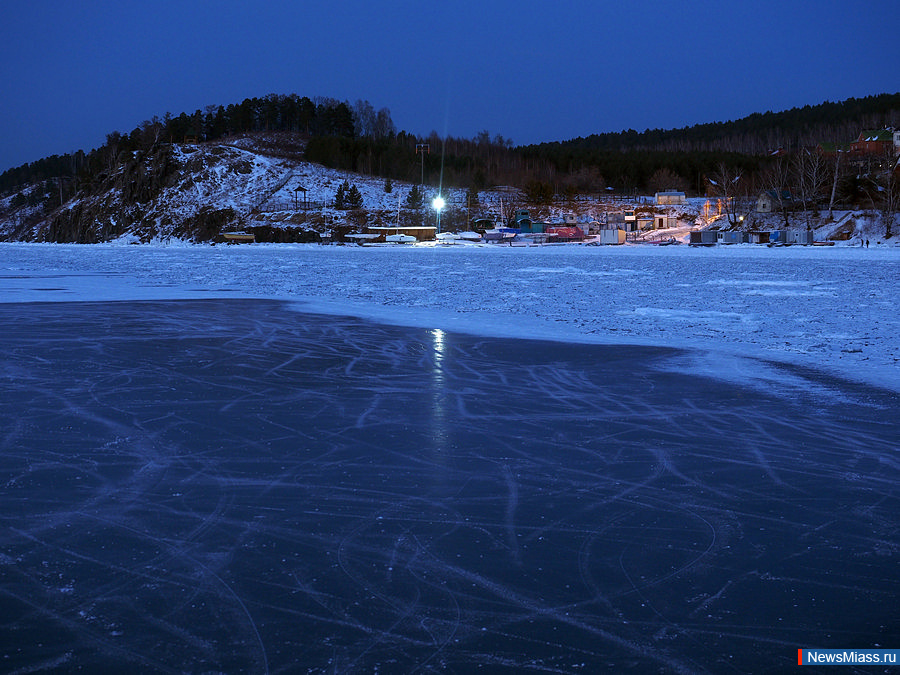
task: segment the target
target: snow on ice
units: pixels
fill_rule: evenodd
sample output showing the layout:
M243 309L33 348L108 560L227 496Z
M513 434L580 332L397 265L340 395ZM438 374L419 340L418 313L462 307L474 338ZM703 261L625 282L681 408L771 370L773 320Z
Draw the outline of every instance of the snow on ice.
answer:
M250 247L3 244L0 290L4 302L233 297L258 297L296 301L305 310L365 317L394 323L503 336L615 344L635 344L703 348L718 353L774 360L817 368L900 391L900 317L897 288L900 277L900 259L895 248L795 247L784 249L750 246L708 248L627 246L613 248L568 246L527 248L414 246L374 248L306 245L255 245ZM28 277L46 275L46 283L37 284Z

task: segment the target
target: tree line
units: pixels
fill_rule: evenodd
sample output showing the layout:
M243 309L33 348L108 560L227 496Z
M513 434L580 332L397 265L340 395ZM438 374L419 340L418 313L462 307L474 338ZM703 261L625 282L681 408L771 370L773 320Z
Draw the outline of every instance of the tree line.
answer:
M324 97L312 99L294 94L286 95L271 94L261 98L249 98L237 104L210 106L190 114L183 112L177 115L170 113L144 121L129 133L109 132L103 145L89 152L79 151L75 153L48 157L0 173L0 193L6 193L20 186L60 177L90 184L92 178L111 170L121 162L123 153L146 152L159 143L174 143L215 141L233 135L265 131L291 132L309 137L331 136L351 138L364 137L379 139L397 133L387 108L377 110L367 101L348 102Z
M216 141L233 135L267 131L296 136L303 144L286 139L285 153L292 149L296 156L334 168L409 182L453 186L478 190L499 185L527 188L540 199L601 193L610 190L621 193L672 188L702 194L709 191L709 177L725 167L746 177L762 176L770 165L773 150L792 152L824 142L848 143L863 129L900 124L900 94L887 94L799 108L779 113L754 114L740 120L672 130L623 131L558 142L516 147L512 140L483 130L472 138L440 137L435 131L425 137L397 130L387 108L377 110L368 102L272 94L225 106L209 106L193 113L169 114L143 122L130 133L112 132L103 146L92 151L45 158L0 174L0 193L8 193L22 185L48 181L55 184L54 199L62 199L111 171L134 152L146 152L160 143Z
M545 143L530 147L534 152L564 150L590 152L614 151L619 152L639 151L660 152L728 152L746 155L764 155L782 148L789 149L816 145L821 143L844 144L851 142L861 130L900 126L900 92L805 106L781 112L754 113L736 121L705 123L673 130L648 129L640 133L632 129L616 133L595 134L566 141Z

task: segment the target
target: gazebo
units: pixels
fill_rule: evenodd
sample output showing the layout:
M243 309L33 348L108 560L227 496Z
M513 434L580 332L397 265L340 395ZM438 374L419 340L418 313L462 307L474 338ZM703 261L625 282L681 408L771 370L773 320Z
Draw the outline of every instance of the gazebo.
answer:
M306 209L308 208L308 204L307 195L308 190L302 186L298 185L294 190L294 207L296 211L299 208L298 203L300 201L298 193L303 192L302 198L303 208Z

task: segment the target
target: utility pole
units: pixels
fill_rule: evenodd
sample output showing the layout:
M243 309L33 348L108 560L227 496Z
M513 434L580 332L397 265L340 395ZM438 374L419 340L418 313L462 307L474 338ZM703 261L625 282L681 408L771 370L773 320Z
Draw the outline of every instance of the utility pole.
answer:
M421 154L421 178L420 185L424 186L424 158L426 153L430 153L430 144L426 143L421 143L416 145L416 154Z

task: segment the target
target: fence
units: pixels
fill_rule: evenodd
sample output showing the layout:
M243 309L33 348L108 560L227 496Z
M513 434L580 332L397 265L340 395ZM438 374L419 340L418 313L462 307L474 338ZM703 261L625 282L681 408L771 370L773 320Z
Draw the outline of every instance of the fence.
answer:
M271 199L261 202L250 211L259 213L285 211L301 211L326 208L333 207L334 203L333 200L324 201L314 200L305 200L299 199L295 202L293 199L289 200L276 200Z

